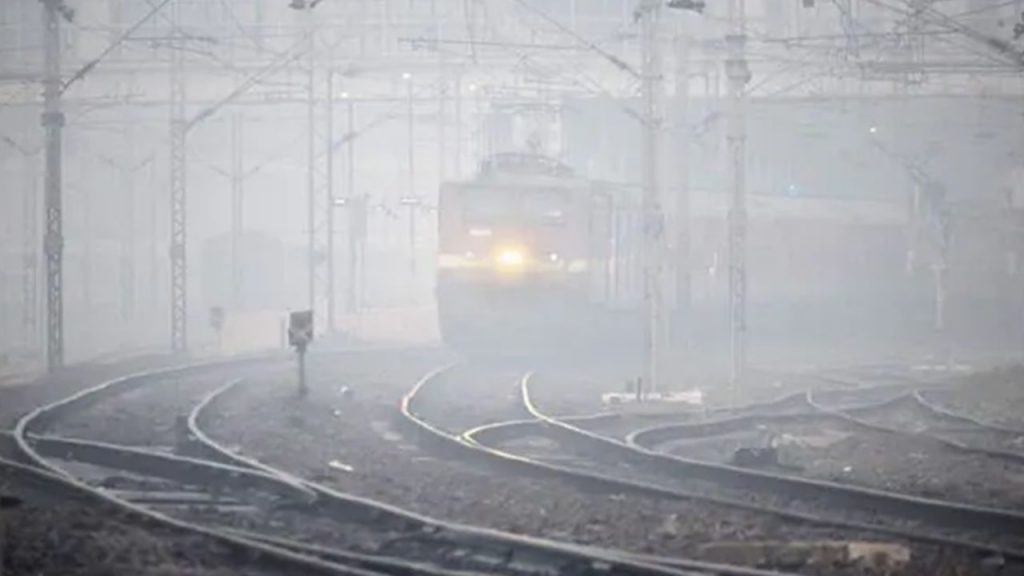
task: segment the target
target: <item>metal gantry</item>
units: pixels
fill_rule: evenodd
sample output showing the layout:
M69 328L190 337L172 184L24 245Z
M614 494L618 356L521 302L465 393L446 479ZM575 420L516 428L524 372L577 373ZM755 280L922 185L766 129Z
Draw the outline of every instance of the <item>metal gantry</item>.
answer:
M37 166L34 156L24 155L23 159L26 178L24 186L22 227L23 225L23 245L22 312L22 323L25 341L34 355L39 344L38 301L38 217L38 187Z
M186 106L184 38L180 30L180 2L174 2L171 6L173 27L172 36L176 40L171 44L170 85L170 236L171 343L172 351L182 353L188 350L187 317L187 213L186 209L187 191L186 179L187 171L187 138L188 122L186 116Z
M348 205L347 218L347 253L346 296L346 312L350 315L355 314L359 308L360 282L363 277L360 266L362 250L364 245L362 235L365 230L365 226L357 227L357 223L362 222L361 216L365 216L365 211L356 209L365 206L365 202L358 202L355 186L355 161L356 125L355 103L346 93L346 130L348 135L345 166L346 174L346 182L344 199Z
M235 311L240 310L242 303L242 236L244 228L244 186L243 123L244 119L241 113L236 113L231 118L232 163L231 172L231 203L230 242L231 258L230 281L230 299L232 307Z
M126 128L126 141L125 160L128 166L120 166L118 170L121 191L122 213L120 245L120 265L121 317L126 326L134 318L136 305L135 300L135 240L136 212L135 189L135 171L139 168L134 165L134 128L130 123Z
M676 154L673 159L678 179L678 191L675 197L674 239L673 262L675 266L675 311L671 324L674 356L678 359L674 365L678 385L685 385L691 353L690 328L692 301L691 289L690 248L691 208L689 180L689 155L690 135L688 123L689 99L689 46L690 40L686 22L688 15L682 14L677 25L675 45L676 76L674 109Z
M335 95L332 50L324 56L323 81L317 77L318 57L318 24L313 12L319 2L294 4L295 9L304 10L307 59L307 160L308 296L309 308L319 320L316 325L325 327L328 332L336 331L336 313L334 255L335 210L334 185L334 117ZM323 122L317 110L321 100L319 93L322 86Z
M63 271L63 251L64 245L62 203L62 132L65 121L61 100L62 83L61 74L61 49L60 10L63 6L62 0L42 0L44 10L45 44L44 109L42 120L45 132L45 226L44 249L46 260L47 326L47 366L50 371L60 368L64 362Z
M728 138L730 154L729 269L729 315L732 380L740 380L747 362L747 292L746 247L747 242L745 96L749 73L745 57L746 36L742 0L730 0L725 71L728 82ZM46 135L45 230L25 227L36 243L41 231L46 261L46 360L51 369L61 365L64 359L62 260L64 243L62 221L61 132L64 120L61 108L61 56L60 17L67 10L62 0L41 0L46 22L45 112L42 117ZM649 108L645 181L651 201L645 206L646 226L654 246L649 267L650 347L656 352L663 336L668 292L662 293L662 278L669 273L660 251L670 245L680 266L675 272L677 314L685 308L688 267L682 254L687 244L685 163L679 162L682 182L674 217L681 223L672 230L665 223L660 193L657 145L661 111L656 101L661 76L657 66L657 6L665 3L641 0L648 13L643 23L646 46L644 84ZM333 222L336 202L331 185L335 144L331 135L334 91L329 65L320 65L327 77L314 76L313 17L310 4L310 133L309 214L310 307L327 320L319 325L333 327L335 318ZM180 28L180 1L169 4L174 26L170 56L170 216L171 346L176 352L188 349L186 179L188 122L187 117L184 44L187 38ZM440 177L452 169L461 176L462 139L462 90L458 58L437 50L439 74L437 145ZM409 179L407 198L411 265L414 273L417 200L414 137L424 137L416 132L415 106L428 106L428 99L413 93L414 85L407 80ZM907 58L911 64L905 83L919 81L925 29L922 12L929 7L927 0L907 0L916 15L908 20ZM233 243L232 293L237 302L240 282L238 266L241 190L233 190L232 213ZM122 287L128 297L134 284L131 256L132 230L124 229ZM31 296L38 297L33 273L25 275L26 326L37 307L31 304ZM936 328L941 330L944 274L936 274ZM666 372L657 368L658 355L653 351L648 385L656 386ZM356 307L355 270L349 270L348 309L351 313ZM677 57L680 81L685 86L685 45L681 40ZM447 114L455 114L454 141L446 131L444 120ZM356 240L352 236L348 261L354 269ZM454 167L446 163L446 148L455 148ZM347 186L348 206L355 208L352 183ZM685 90L677 91L679 109L685 110ZM127 217L133 213L130 194L123 205ZM348 101L349 129L352 133L353 102ZM133 303L125 299L124 315L129 316ZM428 82L417 72L415 83L422 87ZM680 132L681 150L685 150L686 128ZM26 217L39 218L26 203ZM447 110L449 91L454 100L451 113ZM346 167L351 178L353 161L350 155ZM236 175L241 173L241 158L235 160ZM389 22L393 5L384 8ZM325 105L326 122L317 107ZM852 4L841 0L848 13ZM450 66L454 78L445 77ZM444 35L438 30L437 39L441 43ZM326 100L320 95L327 84ZM678 317L674 325L686 326ZM407 65L391 69L411 70ZM354 144L348 139L349 155ZM33 265L28 256L24 267ZM481 95L475 91L478 108Z
M408 207L408 231L410 278L410 287L414 286L417 272L417 246L416 235L417 213L419 201L416 184L415 127L415 96L412 75L406 71L402 77L405 83L407 104L407 143L408 181L407 196L400 202Z
M438 52L438 81L437 114L438 118L436 139L437 145L438 171L438 182L445 182L448 176L447 167L448 160L447 153L447 127L448 89L449 85L447 65L444 51L440 49L440 42L443 37L443 23L438 21L436 34L439 46Z
M317 169L316 144L316 70L315 20L310 6L304 6L306 19L307 79L307 273L308 307L315 317L318 311L317 300L317 287L318 263L316 229L317 204L316 199L316 173Z
M335 214L334 179L334 84L333 57L331 57L326 72L326 88L324 144L324 162L323 233L318 235L320 247L325 255L324 261L324 295L326 303L327 322L325 324L329 333L333 333L337 330L336 321L335 260Z
M647 357L642 384L648 393L664 389L666 375L665 351L668 335L665 302L665 216L662 204L662 190L660 174L662 115L662 66L659 33L661 6L659 1L648 1L642 4L643 64L642 72L644 108L644 148L643 152L644 168L642 207L644 226L644 301L646 321L645 346Z
M729 235L729 309L731 370L730 381L734 386L742 380L746 369L747 353L747 280L746 257L747 232L746 165L746 97L745 88L750 76L745 56L746 31L744 7L744 0L730 0L728 10L729 32L726 38L727 52L725 71L728 82L728 138L730 155L731 201L728 223Z

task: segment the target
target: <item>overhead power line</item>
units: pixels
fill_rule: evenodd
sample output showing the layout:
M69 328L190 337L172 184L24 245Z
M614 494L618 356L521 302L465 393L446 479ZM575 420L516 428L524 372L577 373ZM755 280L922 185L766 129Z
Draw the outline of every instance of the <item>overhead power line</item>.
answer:
M870 3L881 8L892 11L907 17L927 17L931 24L959 33L963 37L983 46L996 55L1010 61L1015 66L1024 68L1024 53L1016 49L1011 42L1003 39L986 34L958 21L949 15L931 6L919 7L913 5L911 0L899 0L901 5L894 5L882 0L865 0Z
M621 70L629 74L635 79L642 79L642 74L629 64L617 56L605 50L593 42L580 35L559 21L540 10L536 9L524 0L511 0L516 4L528 11L536 15L555 27L561 32L571 37Z
M211 116L225 106L236 100L247 92L264 78L268 76L301 57L306 52L300 49L285 57L279 59L268 66L258 71L247 78L230 93L216 103L197 114L192 120L188 122L186 129L190 129L199 123Z
M88 62L67 80L62 86L60 91L63 95L75 82L81 80L97 66L108 56L121 45L136 31L143 25L155 16L160 10L170 2L170 0L162 0L160 3L152 7L150 11L128 29L112 43L99 55Z

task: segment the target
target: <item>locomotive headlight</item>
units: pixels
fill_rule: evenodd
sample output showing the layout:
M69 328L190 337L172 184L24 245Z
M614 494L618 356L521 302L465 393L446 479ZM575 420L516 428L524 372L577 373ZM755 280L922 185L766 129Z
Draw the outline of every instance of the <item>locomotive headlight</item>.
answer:
M559 254L555 252L550 252L548 258L549 256L549 261L553 263L558 263L561 259Z
M526 261L526 255L523 250L517 248L507 247L499 250L495 260L498 267L504 270L514 270L522 268Z

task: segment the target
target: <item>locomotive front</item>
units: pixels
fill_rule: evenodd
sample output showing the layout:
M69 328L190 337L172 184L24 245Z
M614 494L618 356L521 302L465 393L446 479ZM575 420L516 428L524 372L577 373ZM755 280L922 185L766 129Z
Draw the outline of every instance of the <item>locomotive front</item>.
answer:
M556 164L539 163L537 158L512 157L495 159L473 181L443 184L439 204L439 242L437 296L441 332L447 343L464 348L471 344L508 347L518 344L537 343L571 327L575 310L587 301L589 260L588 253L588 222L586 216L586 186Z

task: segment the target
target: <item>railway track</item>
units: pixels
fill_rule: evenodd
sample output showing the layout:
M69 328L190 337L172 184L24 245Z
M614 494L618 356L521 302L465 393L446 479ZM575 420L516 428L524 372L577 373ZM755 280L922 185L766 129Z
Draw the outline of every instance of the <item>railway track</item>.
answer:
M886 384L865 383L860 376L849 374L822 374L815 377L823 386L819 387L809 386L767 401L736 407L722 408L703 412L700 418L687 420L671 419L645 426L630 421L632 417L613 412L597 418L560 418L567 422L576 423L601 436L608 436L604 422L628 421L620 427L626 432L618 435L627 444L640 447L659 445L678 437L708 436L753 427L777 419L781 421L820 418L824 415L887 406L911 395L944 387L940 382L927 386L905 374L884 372L894 381ZM587 426L590 421L596 422L597 426Z
M502 470L515 474L533 474L539 472L584 481L584 488L601 490L615 486L606 479L595 475L577 474L568 469L519 456L487 446L477 440L476 435L490 428L488 424L459 434L449 431L429 421L421 415L419 403L433 384L453 367L449 367L431 373L419 380L401 400L400 413L404 423L419 436L419 441L450 457L476 459L500 465ZM631 554L632 557L695 573L729 576L783 576L782 572L761 570L739 566L674 558L658 557ZM506 429L530 428L536 423L528 420L500 423L497 428L504 433ZM651 490L641 489L638 493L651 494Z
M2 461L5 470L35 476L70 496L87 499L140 522L201 536L253 557L286 573L361 574L447 574L465 572L521 575L554 574L704 574L649 558L640 558L608 551L441 522L397 507L343 494L239 455L214 441L202 428L205 413L240 381L233 379L197 401L187 419L189 457L143 448L134 448L96 441L47 436L50 428L88 406L109 401L167 375L196 377L202 367L186 367L114 380L37 409L20 420L12 435L24 464ZM328 532L344 536L338 541L314 544L309 526L329 527ZM363 543L352 550L351 542Z
M283 547L268 545L231 532L224 524L260 513L269 513L284 503L308 502L311 494L300 486L248 470L161 452L94 441L46 436L46 431L61 419L87 406L109 400L121 393L161 377L193 375L205 366L190 366L134 375L110 381L36 409L19 420L13 433L21 464L4 461L5 469L50 485L56 491L70 498L85 499L128 519L147 525L198 536L257 559L276 573L373 574L377 572L325 560L312 555L295 553Z
M346 516L384 524L387 530L399 530L412 534L411 541L426 540L436 549L426 552L430 557L437 556L439 550L446 556L461 558L478 554L483 568L505 572L534 574L550 571L588 574L592 572L615 574L693 574L672 569L664 559L631 557L617 552L572 545L436 520L401 508L341 493L317 483L300 480L301 484L314 492L320 504ZM203 431L201 424L205 412L238 383L230 383L203 400L189 416L190 429L208 453L220 459L263 471L268 474L292 478L288 473L238 454L214 440Z
M942 406L930 398L933 392L928 389L915 389L885 401L844 408L832 407L816 399L813 394L808 394L808 404L816 411L838 417L860 428L885 434L898 435L934 443L954 452L979 455L1015 463L1024 463L1023 431L984 422Z
M952 438L959 435L975 436L979 433L1008 435L1011 431L987 428L974 421L933 405L925 399L933 388L916 388L912 386L871 388L860 396L855 389L832 399L832 404L826 404L812 392L805 393L804 403L808 409L782 414L750 414L703 423L662 425L639 430L628 438L628 443L636 449L653 453L667 461L685 464L688 459L663 453L658 447L683 438L709 438L771 425L845 426L856 432L872 433L882 437L902 438L956 453L1020 462L1020 453L993 449ZM1022 535L1021 516L1019 512L1006 510L1003 501L989 506L979 506L854 486L844 483L829 482L789 475L784 481L796 487L807 485L841 494L867 505L873 502L880 508L888 501L892 503L887 509L901 511L900 516L920 520L932 520L941 526L954 527L972 531L978 527L996 527L1002 535ZM755 470L740 470L742 474L753 479L766 474ZM917 426L915 422L927 417L939 426ZM1020 547L1015 536L1005 541L1016 549ZM973 424L973 428L958 426L949 427L950 423ZM971 540L984 541L984 534L979 534Z
M723 446L735 451L740 446L764 446L791 435L816 437L832 444L842 444L844 436L862 438L881 447L880 452L902 452L888 461L868 462L867 467L876 471L875 478L852 481L839 473L839 483L865 484L869 487L889 480L886 465L893 465L892 477L925 473L924 480L889 490L930 498L983 504L977 507L1002 508L1015 503L1018 508L1022 505L1012 468L1024 464L1024 453L1019 451L1022 436L1020 432L986 424L942 408L927 400L928 396L947 387L920 387L920 381L906 385L876 387L840 392L807 392L799 403L804 407L782 412L773 410L759 411L703 422L666 424L639 429L626 438L628 442L643 448L704 460L724 461L721 452ZM835 467L813 465L817 472L808 476L820 477L825 473L837 475ZM826 460L836 460L818 445L804 452L822 454ZM966 471L969 476L986 478L986 485L981 486L970 477L959 478L955 475ZM906 464L907 458L916 459L918 464ZM922 461L935 469L919 468Z
M774 517L790 522L837 528L849 534L873 534L908 542L961 550L968 554L1003 558L1015 562L1024 561L1024 516L1009 512L911 497L905 495L697 461L662 454L639 445L614 440L584 429L580 423L593 427L595 422L614 420L615 416L601 415L576 419L551 417L540 411L530 398L530 375L520 381L523 417L515 420L485 424L456 435L426 420L417 413L417 403L431 386L430 379L420 382L403 400L402 411L405 418L419 428L435 445L476 458L486 458L522 472L527 470L566 478L590 489L636 493L671 499L688 499ZM793 395L768 405L780 409L777 418L804 418L800 406L813 407L808 398ZM738 415L725 418L719 421L749 424L758 418L755 408ZM523 438L538 437L557 443L558 448L523 446ZM685 426L716 426L713 422Z
M132 376L107 383L43 407L22 418L9 438L26 464L0 462L6 471L53 485L54 490L87 499L144 523L198 535L244 553L283 573L368 574L434 574L464 572L527 575L552 573L761 575L770 573L749 568L572 545L439 521L404 509L338 492L241 455L210 437L203 424L215 415L219 403L230 402L229 393L243 384L238 378L212 377L205 393L189 400L191 409L182 423L187 433L179 439L177 455L157 447L127 447L92 439L54 437L52 430L88 407L113 400L166 376L204 378L203 367L188 367ZM734 499L718 493L691 493L667 482L653 481L645 468L625 458L627 470L598 462L593 450L607 451L606 439L595 445L591 439L576 445L582 453L554 460L495 447L524 436L543 435L570 446L564 425L574 428L573 419L546 417L530 400L530 379L519 380L521 405L509 411L523 417L519 421L481 425L459 434L440 428L417 415L418 404L445 371L440 369L421 379L402 402L403 419L423 440L453 453L505 464L512 472L554 474L594 490L637 493L662 498L697 500L798 523L828 527L849 535L884 534L895 540L959 549L1014 561L1022 557L1012 546L996 540L986 546L957 537L955 530L943 534L921 531L912 523L880 526L878 522L838 521L790 506L774 507L763 499ZM775 404L785 412L803 408L792 398ZM325 530L343 535L337 540L322 537ZM581 419L589 424L609 416ZM304 530L308 526L324 527L320 532Z
M932 391L926 390L916 390L913 395L914 401L927 411L949 423L962 426L962 428L952 430L953 433L962 432L969 434L976 431L984 435L990 435L997 438L996 444L998 453L1005 454L1008 450L1015 455L1010 459L1017 460L1024 447L1024 430L991 422L985 421L949 407L943 406L941 401L932 397ZM965 444L971 445L969 440L965 440Z

